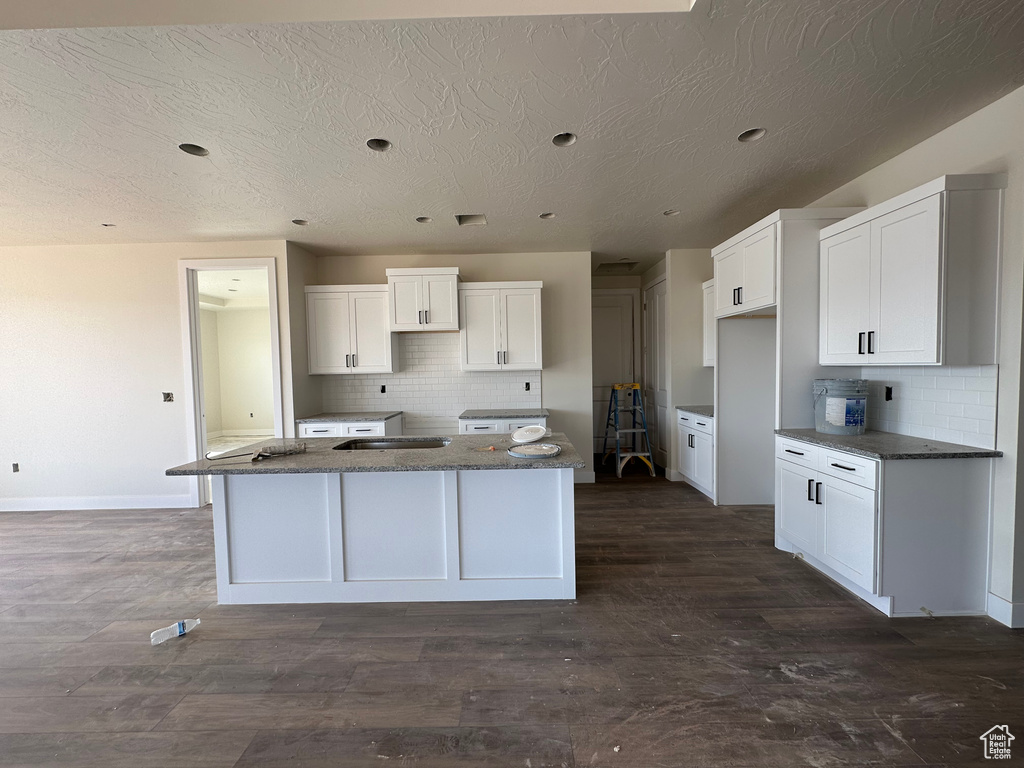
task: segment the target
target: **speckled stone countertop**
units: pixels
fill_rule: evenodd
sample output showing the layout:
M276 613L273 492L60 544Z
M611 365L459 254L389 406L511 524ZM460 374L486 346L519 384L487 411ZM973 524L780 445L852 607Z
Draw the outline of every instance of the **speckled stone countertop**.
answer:
M986 458L997 458L1004 454L1000 451L992 450L892 433L869 430L862 435L834 435L819 433L812 429L782 429L774 431L778 435L875 459L890 460Z
M424 471L450 471L492 469L582 469L586 464L564 433L554 433L542 442L560 445L562 453L552 458L523 459L510 456L506 450L514 444L509 435L460 435L440 438L424 437L370 438L318 438L266 440L229 453L251 453L261 446L305 442L307 449L306 453L274 457L255 462L245 457L217 461L201 460L169 469L165 473L170 476L189 475L267 474ZM445 447L431 449L333 450L334 446L344 443L382 440L402 441L436 439L451 440Z
M509 408L507 409L487 409L467 410L461 413L458 418L464 420L503 419L538 418L549 418L549 410L542 408L537 409L521 408Z
M676 410L683 411L710 418L714 418L714 407L711 405L694 405L689 406L675 406Z
M395 411L387 412L382 411L378 412L356 412L324 413L309 417L297 419L295 423L320 423L385 421L402 415L403 411Z

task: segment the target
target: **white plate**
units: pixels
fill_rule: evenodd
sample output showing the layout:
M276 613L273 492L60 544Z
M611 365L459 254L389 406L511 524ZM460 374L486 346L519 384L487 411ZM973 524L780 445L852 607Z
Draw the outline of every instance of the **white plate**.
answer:
M556 456L561 453L561 447L557 445L544 443L533 443L531 444L519 445L508 448L508 453L514 457L525 458L543 458Z
M511 434L511 439L517 443L532 443L544 437L548 434L547 430L544 426L538 425L530 425L519 429Z

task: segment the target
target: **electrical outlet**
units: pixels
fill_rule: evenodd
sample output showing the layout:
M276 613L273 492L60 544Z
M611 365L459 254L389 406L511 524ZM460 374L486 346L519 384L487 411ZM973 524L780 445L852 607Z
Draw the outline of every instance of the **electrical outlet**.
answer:
M525 382L525 391L530 391L531 387L531 386L530 382Z
M254 418L254 413L251 412L250 414L250 418Z
M168 403L174 401L174 397L173 393L169 392L163 392L162 394L163 402Z
M380 391L382 394L386 393L386 385L381 385L380 390Z
M12 471L15 473L20 472L20 470L19 463L13 463L12 466Z
M884 397L885 401L889 401L893 400L893 386L885 386L885 393Z

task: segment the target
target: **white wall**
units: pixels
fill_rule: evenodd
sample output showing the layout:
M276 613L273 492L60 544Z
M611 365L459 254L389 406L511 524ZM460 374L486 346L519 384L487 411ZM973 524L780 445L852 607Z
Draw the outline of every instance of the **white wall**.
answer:
M593 430L591 408L592 384L591 353L591 258L589 252L449 255L344 256L320 257L318 261L318 284L386 284L385 268L459 266L461 279L470 282L532 280L543 280L542 307L544 368L541 375L544 407L551 412L549 424L554 430L565 432L587 461L587 468L577 475L578 479L591 479L593 475L592 458L587 447L592 444Z
M307 338L307 322L304 286L317 284L317 257L294 243L288 242L287 247L287 291L278 290L288 296L287 314L290 328L289 342L291 359L291 398L294 408L294 418L302 418L315 415L323 411L322 390L322 377L309 374ZM294 424L289 424L286 417L286 436L293 436Z
M277 257L280 285L285 281L284 241L247 242L25 247L0 247L0 436L0 479L0 509L122 508L188 505L189 479L164 476L164 469L186 461L185 367L183 360L178 261L182 259ZM292 361L282 342L282 363L290 367ZM173 403L163 403L161 392L174 392ZM287 418L291 418L290 386L285 402ZM12 461L21 463L20 473L10 473Z
M1004 601L1017 604L1018 617L1024 623L1024 543L1024 474L1018 471L1021 454L1021 365L1022 289L1024 285L1024 141L1021 137L1021 127L1024 123L1024 87L968 117L810 204L816 206L874 205L944 174L1008 172L1009 184L1005 195L1000 331L997 430L996 446L1006 454L994 462L992 539L990 592Z
M210 310L200 310L200 318L203 388L207 436L220 436L223 432L221 405L220 347L218 329L217 312Z
M274 433L274 402L273 398L270 320L268 308L222 310L216 312L217 322L221 417L222 429L226 434Z

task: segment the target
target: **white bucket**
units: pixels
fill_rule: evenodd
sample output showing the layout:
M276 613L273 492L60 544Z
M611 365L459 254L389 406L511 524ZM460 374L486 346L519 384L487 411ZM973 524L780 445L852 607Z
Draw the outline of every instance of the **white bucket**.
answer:
M816 379L813 383L815 422L815 430L820 433L843 435L857 435L865 433L868 395L868 381L861 379Z

